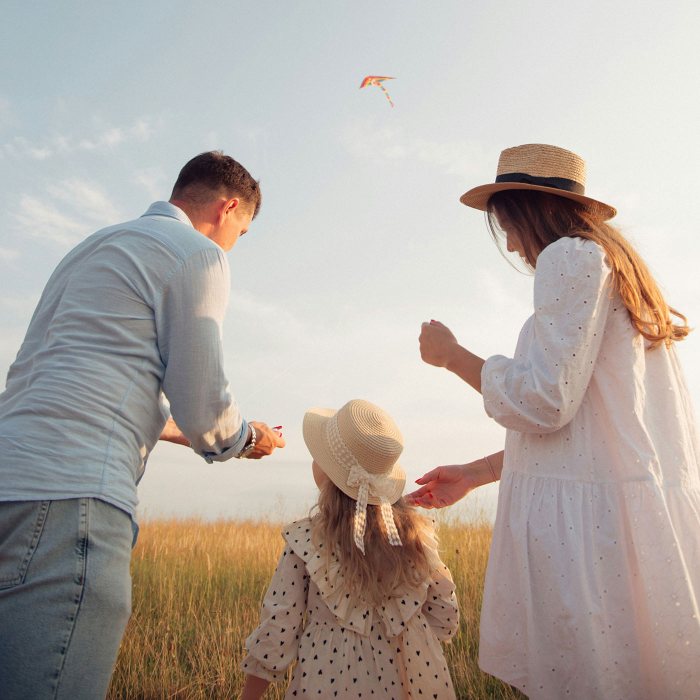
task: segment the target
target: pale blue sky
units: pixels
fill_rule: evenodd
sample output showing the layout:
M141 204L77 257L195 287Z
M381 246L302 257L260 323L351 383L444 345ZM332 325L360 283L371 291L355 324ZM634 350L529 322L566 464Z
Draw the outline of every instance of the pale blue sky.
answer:
M143 509L150 514L242 515L284 507L291 516L313 495L300 428L304 410L312 405L337 406L352 398L367 398L389 409L406 435L404 463L412 479L434 465L468 460L498 449L504 433L484 415L479 397L449 374L420 363L416 340L421 321L437 317L452 327L463 344L481 355L511 354L521 324L530 313L531 279L517 274L498 256L479 213L459 205L458 197L466 188L493 180L499 150L519 143L550 142L579 152L588 162L588 193L619 207L618 224L645 256L671 302L700 324L700 229L695 212L700 113L700 15L695 2L472 2L443 2L104 2L4 3L0 35L0 219L0 372L4 375L19 346L38 295L53 267L73 244L101 226L139 216L153 199L166 198L182 163L202 150L219 147L242 162L261 181L264 207L249 233L231 253L232 300L224 338L231 385L246 416L285 425L289 448L256 466L229 463L211 468L184 450L162 445L155 450L141 488ZM696 406L700 400L699 340L697 332L679 348ZM397 107L392 109L378 88L357 89L366 73L397 76L386 84Z

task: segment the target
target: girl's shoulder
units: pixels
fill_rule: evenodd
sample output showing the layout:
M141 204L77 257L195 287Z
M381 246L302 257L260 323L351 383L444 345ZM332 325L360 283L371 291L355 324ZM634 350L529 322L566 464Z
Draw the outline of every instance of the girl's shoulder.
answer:
M282 535L288 547L307 564L315 568L320 565L321 560L328 561L328 557L324 556L324 543L314 542L312 535L313 526L311 518L307 517L293 522L285 526L282 531ZM438 570L444 567L439 551L439 545L436 524L432 517L421 514L414 521L424 552L430 566L431 571ZM337 560L335 556L331 553L330 560Z
M288 548L304 562L308 569L309 563L313 561L319 561L321 558L317 547L313 544L312 537L312 526L310 518L304 518L293 522L284 527L282 531L282 536Z
M311 521L308 517L293 522L285 526L282 531L282 536L292 550L303 549L306 544L311 545Z
M424 552L430 566L431 571L440 569L444 566L439 552L440 548L438 534L438 524L432 514L422 513L416 517L415 523Z

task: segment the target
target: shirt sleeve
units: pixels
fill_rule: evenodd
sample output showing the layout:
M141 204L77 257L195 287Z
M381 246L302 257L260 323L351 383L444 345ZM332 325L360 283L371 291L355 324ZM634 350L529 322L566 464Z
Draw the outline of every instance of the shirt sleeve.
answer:
M297 657L299 640L306 609L309 579L303 560L287 544L280 558L275 572L265 595L262 607L260 624L246 640L245 645L247 653L242 662L242 670L247 674L271 681L283 680L287 669Z
M579 409L589 383L600 347L611 300L611 273L602 248L591 241L579 238L562 238L544 249L537 259L534 287L534 314L528 322L530 337L515 359L495 355L486 361L482 369L482 393L487 414L505 427L521 432L553 432L567 424Z
M447 641L451 639L457 631L459 624L459 610L455 592L455 586L450 571L441 561L440 566L432 573L426 600L421 610L438 640Z
M206 248L188 257L171 277L163 293L160 305L156 312L156 322L160 354L165 366L163 391L169 402L173 418L192 445L193 450L210 462L227 459L239 453L247 439L247 423L242 417L228 386L224 371L222 340L222 325L228 301L230 282L228 263L222 251L215 248Z

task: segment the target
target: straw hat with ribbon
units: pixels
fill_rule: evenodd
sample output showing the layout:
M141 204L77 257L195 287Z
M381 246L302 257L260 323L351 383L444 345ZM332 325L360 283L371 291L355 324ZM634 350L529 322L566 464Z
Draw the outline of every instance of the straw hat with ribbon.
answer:
M526 144L502 150L499 158L495 182L473 188L461 196L460 200L463 204L483 211L487 210L489 198L496 192L517 189L542 191L584 203L601 211L606 219L613 218L617 213L615 208L598 200L585 196L586 165L583 159L575 153L555 146L543 144Z
M351 400L339 409L314 408L306 412L303 423L303 435L307 446L316 463L338 488L357 502L354 520L354 540L357 547L364 553L364 536L366 528L366 512L367 504L379 505L390 543L396 547L402 544L395 524L391 505L401 497L405 483L405 473L397 461L403 449L403 438L397 426L388 414L376 405L364 400Z

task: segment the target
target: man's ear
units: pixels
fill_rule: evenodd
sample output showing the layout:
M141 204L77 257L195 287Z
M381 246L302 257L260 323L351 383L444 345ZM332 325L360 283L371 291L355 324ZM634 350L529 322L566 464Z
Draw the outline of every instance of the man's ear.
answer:
M219 202L217 208L217 215L218 223L222 225L228 214L233 212L240 204L239 198L222 199Z
M226 201L226 213L231 213L240 206L240 199L236 197L237 198L231 198Z

